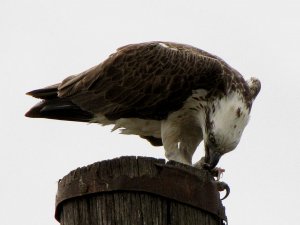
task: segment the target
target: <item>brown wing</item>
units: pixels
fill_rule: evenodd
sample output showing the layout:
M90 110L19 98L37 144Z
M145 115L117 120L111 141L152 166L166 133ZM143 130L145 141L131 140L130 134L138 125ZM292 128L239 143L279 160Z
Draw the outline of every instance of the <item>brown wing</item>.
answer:
M61 98L67 98L82 109L92 113L101 113L105 115L110 119L117 119L123 117L132 117L158 119L165 118L169 112L179 109L187 97L191 95L192 90L201 88L209 90L214 88L225 89L225 83L221 78L223 71L223 67L218 58L203 51L190 46L172 43L152 42L146 43L129 45L121 48L115 53L110 56L107 60L95 67L76 76L70 77L64 80L58 88L58 96Z

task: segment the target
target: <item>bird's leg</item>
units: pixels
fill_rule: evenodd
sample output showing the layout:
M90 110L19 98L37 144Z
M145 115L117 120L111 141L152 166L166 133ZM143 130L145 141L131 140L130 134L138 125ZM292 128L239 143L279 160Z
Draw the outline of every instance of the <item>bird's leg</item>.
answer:
M168 160L172 160L183 163L188 165L192 165L192 157L196 149L198 144L198 140L193 145L193 141L189 142L181 141L183 140L178 138L180 137L173 136L170 137L161 139L163 140L163 142L165 150L165 155Z
M185 109L171 113L166 119L161 121L161 136L167 159L176 161L184 163L190 165L192 164L192 157L197 147L203 138L202 129L198 122L198 116L192 115L190 111Z
M188 165L192 165L192 157L199 143L199 139L185 138L182 134L179 139L179 135L177 138L175 136L167 138L162 138L165 149L165 154L167 159L172 160L183 163Z
M177 124L172 120L167 120L162 122L161 129L161 135L163 144L165 151L165 155L168 160L171 160L186 164L191 165L191 159L188 158L181 150L182 147L180 141L181 131Z
M184 164L191 165L191 156L188 155L187 152L183 151L182 150L180 147L180 143L178 143L168 144L168 141L165 145L165 155L168 160L171 160L179 162Z

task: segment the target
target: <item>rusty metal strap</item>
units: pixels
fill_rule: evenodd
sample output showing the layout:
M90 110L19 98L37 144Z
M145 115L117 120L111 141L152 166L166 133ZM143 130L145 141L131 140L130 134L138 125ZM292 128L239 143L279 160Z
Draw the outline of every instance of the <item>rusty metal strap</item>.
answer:
M77 179L69 183L63 182L58 182L58 190L56 198L56 206L55 217L59 222L60 207L64 201L72 198L105 192L126 191L144 192L153 194L180 202L206 211L213 214L222 220L227 221L224 208L221 202L219 193L216 186L215 182L211 181L205 182L201 181L197 176L186 171L172 166L160 165L159 173L155 176L151 176L147 175L132 177L122 175L114 178L99 178L96 173L86 173L84 176L82 175Z

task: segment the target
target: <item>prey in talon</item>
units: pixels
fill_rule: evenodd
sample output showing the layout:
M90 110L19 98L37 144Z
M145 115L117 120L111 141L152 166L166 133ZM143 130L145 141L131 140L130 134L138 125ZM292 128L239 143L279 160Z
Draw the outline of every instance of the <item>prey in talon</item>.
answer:
M216 176L216 180L219 181L221 177L222 177L224 172L225 172L225 169L218 167L216 167L210 171L215 178Z
M193 165L194 167L201 168L208 170L212 175L214 177L216 177L216 180L219 181L225 171L225 169L218 167L213 167L209 160L209 155L205 155L207 156L201 158L198 162Z

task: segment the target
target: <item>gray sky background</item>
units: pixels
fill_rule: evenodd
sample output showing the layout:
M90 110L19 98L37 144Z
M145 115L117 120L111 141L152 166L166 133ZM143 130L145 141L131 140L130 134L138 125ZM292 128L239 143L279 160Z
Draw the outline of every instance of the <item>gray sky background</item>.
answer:
M164 157L164 149L151 147L147 142L136 137L120 135L116 132L110 134L110 127L77 123L38 119L28 119L23 116L26 111L38 101L24 94L28 91L59 82L67 76L78 73L99 63L117 48L125 44L155 40L173 41L190 44L220 56L247 78L254 75L262 81L262 90L254 104L250 122L237 149L223 158L218 165L226 169L223 179L231 186L232 194L223 202L231 225L299 224L300 157L299 153L300 139L299 131L300 99L299 91L300 85L299 59L300 45L300 2L296 0L259 0L169 1L156 0L146 1L137 0L117 1L70 1L54 0L48 1L30 0L24 1L2 0L0 4L0 82L1 86L0 135L0 225L14 225L18 224L33 225L58 225L53 216L57 181L73 169L98 161L125 155L134 155ZM200 158L204 151L200 146L195 158Z

